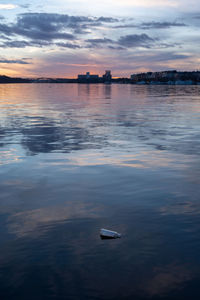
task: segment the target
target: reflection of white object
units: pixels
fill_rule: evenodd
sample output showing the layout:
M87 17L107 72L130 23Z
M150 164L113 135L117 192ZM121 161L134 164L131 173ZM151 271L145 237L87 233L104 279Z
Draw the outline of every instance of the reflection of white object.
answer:
M110 239L120 238L121 236L121 234L117 233L117 232L105 229L101 229L100 232L100 234L101 238Z

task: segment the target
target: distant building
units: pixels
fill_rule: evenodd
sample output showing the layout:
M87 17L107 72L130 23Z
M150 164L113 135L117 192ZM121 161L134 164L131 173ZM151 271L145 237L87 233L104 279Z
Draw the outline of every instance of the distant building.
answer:
M111 71L110 70L106 70L104 75L102 77L104 82L111 82L112 78Z
M164 84L171 80L175 80L176 78L181 79L181 72L177 72L176 70L167 70L169 71L155 72L149 72L136 74L132 74L130 78L131 82L131 83L135 83L144 82L147 84L154 84L157 82L163 83ZM188 79L191 79L191 75L190 73L190 78L186 78ZM184 74L184 80L186 76Z
M86 72L85 74L79 74L77 77L77 82L82 83L111 83L112 79L111 71L110 70L106 70L103 76L102 77L98 76L100 75L90 74L90 72Z
M99 78L99 75L90 74L90 72L86 72L86 74L79 74L77 80L78 78L78 82L98 82Z

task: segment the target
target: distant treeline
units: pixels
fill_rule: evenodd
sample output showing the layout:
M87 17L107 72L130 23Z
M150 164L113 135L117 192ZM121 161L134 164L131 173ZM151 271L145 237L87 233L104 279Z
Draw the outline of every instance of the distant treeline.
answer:
M30 83L31 81L30 79L18 78L14 78L2 75L2 77L0 74L0 83Z

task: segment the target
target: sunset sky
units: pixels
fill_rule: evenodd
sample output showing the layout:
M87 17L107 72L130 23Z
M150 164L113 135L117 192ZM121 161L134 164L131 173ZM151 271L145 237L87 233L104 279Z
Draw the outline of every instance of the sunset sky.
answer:
M199 70L200 54L200 35L199 31L200 21L200 2L196 0L106 0L97 1L93 0L47 0L43 1L32 0L31 4L26 0L13 0L9 1L0 1L0 74L27 77L76 77L78 73L88 72L102 74L105 69L111 69L114 76L129 76L133 73L144 71L158 71L170 69L185 70Z

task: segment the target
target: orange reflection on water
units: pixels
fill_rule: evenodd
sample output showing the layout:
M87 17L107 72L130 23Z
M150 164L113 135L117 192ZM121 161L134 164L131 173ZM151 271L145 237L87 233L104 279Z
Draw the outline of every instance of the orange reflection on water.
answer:
M69 161L66 162L67 165L80 166L88 166L113 165L122 167L141 168L143 169L148 168L154 169L164 167L170 168L170 166L173 167L173 165L176 161L175 157L166 152L146 151L141 151L140 153L130 154L125 154L129 151L124 151L123 154L117 151L111 154L105 150L104 152L92 151L83 151L78 155L74 154L69 154L67 157ZM63 161L55 163L58 165L64 165ZM180 168L184 168L184 166L180 165Z
M17 155L17 150L15 149L10 149L8 150L1 150L0 153L0 165L6 165L12 163L17 163L21 162L23 158L18 154Z

